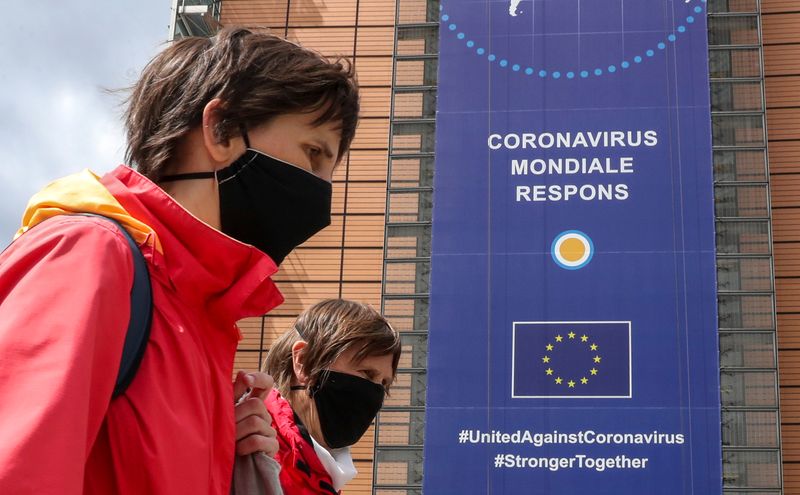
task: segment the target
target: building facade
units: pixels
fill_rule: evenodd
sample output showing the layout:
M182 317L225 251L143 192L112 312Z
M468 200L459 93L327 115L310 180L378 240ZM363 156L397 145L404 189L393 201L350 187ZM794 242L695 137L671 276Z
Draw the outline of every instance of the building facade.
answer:
M362 90L362 119L351 150L334 177L333 224L287 257L277 278L287 302L269 315L240 322L244 336L236 368L257 369L274 338L285 331L302 309L325 297L350 297L380 308L402 334L404 352L397 382L378 420L353 451L359 474L344 493L421 494L427 355L428 309L439 22L439 0L173 0L172 36L209 35L222 24L267 29L328 55L346 57L355 64ZM800 493L800 172L800 6L796 0L708 0L708 13L719 304L722 454L725 493L755 494Z

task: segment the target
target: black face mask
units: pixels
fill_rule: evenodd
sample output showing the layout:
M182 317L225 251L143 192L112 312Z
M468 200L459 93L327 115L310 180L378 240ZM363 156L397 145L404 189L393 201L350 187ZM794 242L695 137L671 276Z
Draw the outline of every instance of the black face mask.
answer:
M182 180L214 178L218 181L222 232L240 241L254 246L271 257L279 265L293 249L330 224L332 184L301 168L250 148L248 134L242 133L247 150L231 164L215 173L209 172L182 174L162 177L163 182Z
M321 430L327 445L332 449L341 448L355 444L365 433L381 408L385 395L384 387L361 377L335 371L327 370L323 381L310 389L309 394L314 400L319 418ZM306 389L302 386L293 386L291 390Z

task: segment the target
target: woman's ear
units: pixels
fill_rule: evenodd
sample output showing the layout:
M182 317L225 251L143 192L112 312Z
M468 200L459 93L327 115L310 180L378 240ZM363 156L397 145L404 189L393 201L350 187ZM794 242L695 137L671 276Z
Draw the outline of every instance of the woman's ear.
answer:
M306 385L309 378L305 371L304 367L305 351L307 346L307 342L300 340L293 344L292 349L293 372L300 385Z
M223 100L216 98L210 101L204 108L202 116L202 127L203 143L209 156L216 162L228 164L235 159L241 151L239 148L244 145L237 145L240 140L232 139L220 139L216 131L217 127L220 122L220 113L224 107Z

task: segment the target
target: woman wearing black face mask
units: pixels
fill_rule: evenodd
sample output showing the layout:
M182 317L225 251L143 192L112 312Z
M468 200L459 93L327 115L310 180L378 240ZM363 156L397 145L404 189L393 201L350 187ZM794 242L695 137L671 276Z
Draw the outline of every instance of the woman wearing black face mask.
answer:
M286 494L336 494L356 473L349 450L365 433L381 407L387 390L394 380L401 352L400 337L381 315L367 305L336 298L318 303L299 316L294 326L274 343L265 361L264 369L274 377L277 390L272 391L266 401L279 441L278 459L282 466L280 480Z
M212 37L183 38L172 43L149 63L130 94L126 116L128 163L101 177L87 171L55 181L31 199L17 240L0 255L0 364L0 483L3 493L120 493L229 495L235 455L262 451L272 455L278 448L263 402L271 382L262 373L239 375L234 388L231 379L239 336L236 321L269 312L284 300L271 278L290 251L330 223L332 171L351 145L360 109L354 71L346 61L330 60L279 37L228 27ZM130 385L112 400L129 321L148 320L149 337ZM152 306L132 304L136 267L152 290ZM248 388L261 391L234 408L235 399Z

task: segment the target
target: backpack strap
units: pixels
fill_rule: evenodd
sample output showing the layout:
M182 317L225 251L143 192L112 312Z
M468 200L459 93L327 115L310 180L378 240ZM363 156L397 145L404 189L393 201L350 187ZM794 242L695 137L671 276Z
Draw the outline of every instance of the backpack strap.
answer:
M152 293L150 277L146 261L136 242L122 225L114 219L100 215L88 213L81 213L80 215L102 218L116 225L127 241L130 247L133 261L133 283L131 291L130 317L123 348L122 356L114 390L112 395L112 399L122 394L129 386L136 374L144 354L149 337L152 318Z

